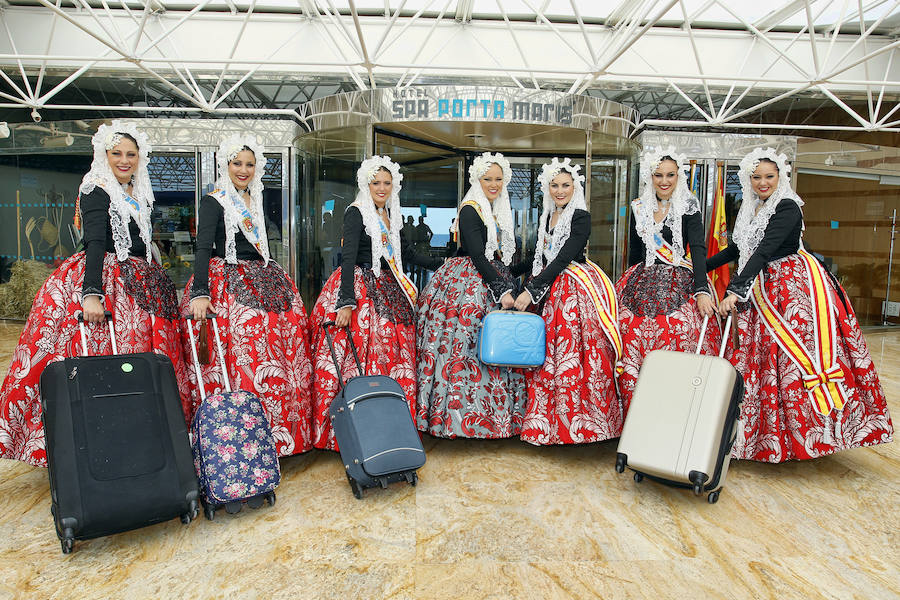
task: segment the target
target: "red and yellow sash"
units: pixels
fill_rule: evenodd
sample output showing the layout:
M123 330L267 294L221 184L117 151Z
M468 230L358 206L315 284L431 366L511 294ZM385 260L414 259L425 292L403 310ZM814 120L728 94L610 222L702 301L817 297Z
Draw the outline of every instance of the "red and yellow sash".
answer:
M393 257L389 257L387 261L392 273L397 281L401 289L413 308L416 308L417 293L417 289L411 280L404 273L400 272Z
M693 272L690 251L688 250L684 255L680 261L676 262L674 249L668 242L662 241L662 246L658 247L655 252L657 258L672 266L686 268Z
M623 344L618 325L618 306L614 286L600 267L587 259L584 265L573 261L567 266L564 272L573 278L585 291L592 300L598 315L604 333L614 347L616 369L620 374L623 370L620 362L623 355ZM589 272L593 272L597 280L601 282L602 289L598 289L594 279L590 276Z
M477 201L471 200L467 200L460 205L458 213L461 212L462 208L466 206L470 206L474 208L481 219L483 223L487 224L486 223L484 215L480 205ZM453 233L453 241L458 243L459 233L458 229L459 227L458 216L456 225L457 229Z
M843 384L845 374L836 359L836 347L837 335L833 301L827 285L823 268L815 258L801 248L798 253L805 262L810 288L813 312L814 347L811 353L783 315L779 314L763 290L763 273L759 274L752 291L752 299L763 318L766 327L776 340L779 346L801 370L803 383L816 411L823 415L829 415L832 409L841 410L847 400L847 391Z
M381 241L386 250L386 260L396 281L414 310L416 308L417 289L411 280L398 267L394 255L394 249L390 241L387 228L379 217L379 223L381 230Z

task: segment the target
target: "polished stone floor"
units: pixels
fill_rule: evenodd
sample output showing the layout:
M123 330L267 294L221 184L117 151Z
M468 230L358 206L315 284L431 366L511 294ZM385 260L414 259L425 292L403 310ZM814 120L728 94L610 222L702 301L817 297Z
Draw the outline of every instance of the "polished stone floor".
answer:
M427 459L418 488L402 485L368 492L361 502L353 498L336 455L319 451L282 460L283 477L276 506L184 524L175 521L92 541L77 542L74 554L63 556L53 530L46 470L0 459L0 598L549 598L790 598L877 599L900 598L900 443L849 451L811 462L780 464L734 463L719 503L713 506L684 492L614 473L615 442L563 448L537 448L515 441L446 441L426 438ZM866 333L895 418L900 414L900 330ZM21 324L0 322L0 373L5 373Z

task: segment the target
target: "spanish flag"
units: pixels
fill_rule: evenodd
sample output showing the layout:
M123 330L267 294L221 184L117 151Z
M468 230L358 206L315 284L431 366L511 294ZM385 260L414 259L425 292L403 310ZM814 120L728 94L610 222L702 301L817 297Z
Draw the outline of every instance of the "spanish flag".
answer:
M707 256L711 257L728 246L727 227L725 215L725 181L724 166L722 162L717 163L716 193L710 223L710 230L707 242ZM719 301L723 299L730 277L728 265L724 265L708 273Z

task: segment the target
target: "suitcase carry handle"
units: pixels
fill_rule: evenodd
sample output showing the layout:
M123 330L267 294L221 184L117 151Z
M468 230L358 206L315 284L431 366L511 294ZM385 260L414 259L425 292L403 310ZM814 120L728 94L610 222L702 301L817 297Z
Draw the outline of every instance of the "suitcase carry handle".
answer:
M734 314L733 310L727 317L726 321L720 349L718 356L720 357L724 357L724 353L727 345L728 336L731 329ZM709 316L705 316L703 322L698 342L695 352L695 354L700 354L703 342L708 326ZM735 333L737 330L735 327Z
M344 383L341 376L341 369L339 364L337 358L329 328L337 324L333 321L324 321L322 325L334 364L336 368L336 373L340 387L344 388ZM352 333L349 326L346 326L348 343L352 351L360 375L364 375L363 367L359 358L358 353L352 338Z
M77 311L77 318L80 330L83 356L88 356L87 337L84 322L83 311ZM106 322L108 323L113 354L118 354L113 320L111 311L106 310L104 313Z
M190 321L194 320L193 315L186 315L185 319L189 321L187 326L191 348L192 360L198 385L201 401L205 400L206 397L197 350L197 344L193 332L193 327ZM213 328L220 368L222 375L226 392L232 392L227 372L219 331L217 324L217 315L211 312L207 312L207 318L211 321Z

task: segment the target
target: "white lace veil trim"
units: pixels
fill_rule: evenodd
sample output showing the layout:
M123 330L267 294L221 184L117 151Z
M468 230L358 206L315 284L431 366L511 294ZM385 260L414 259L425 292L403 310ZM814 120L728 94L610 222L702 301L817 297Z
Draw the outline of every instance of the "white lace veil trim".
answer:
M738 266L739 274L762 240L769 221L781 200L786 198L792 200L801 208L804 203L791 187L790 178L791 167L787 163L787 155L777 153L772 147L764 148L758 147L748 154L740 162L739 175L743 196L742 203L735 223L732 239L739 249ZM766 201L761 200L752 188L751 177L763 158L767 158L776 164L779 174L779 180L776 189ZM760 204L764 205L756 212Z
M542 166L542 171L538 178L540 183L543 196L543 210L539 220L537 244L532 269L533 276L538 276L543 269L542 257L549 262L555 259L560 249L570 237L572 217L576 209L587 211L583 183L586 178L578 173L580 165L571 164L571 158L566 158L561 161L556 157L551 162ZM547 224L552 212L556 207L549 188L552 180L563 171L567 172L572 176L574 187L573 195L562 211L552 232L551 245L545 249L546 230Z
M139 229L139 234L146 247L146 258L148 262L152 260L152 240L151 215L154 198L148 170L149 156L152 148L147 135L137 130L136 125L118 120L113 120L110 125L101 125L92 139L94 152L90 170L85 175L79 187L79 194L89 194L97 187L103 189L110 198L109 213L110 223L117 260L122 261L127 260L132 243L128 225L130 220L134 219ZM112 149L121 142L123 133L130 135L137 142L139 158L138 165L132 177L132 198L139 204L139 211L135 211L126 201L125 191L114 175L107 156L107 151Z
M248 209L253 223L259 233L259 251L266 266L270 258L262 201L263 184L262 180L266 162L264 146L258 143L254 135L247 134L235 134L224 140L220 145L216 154L217 174L216 188L225 192L225 196L213 195L223 208L226 241L225 248L225 261L232 264L237 264L235 234L241 229L240 224L243 217L236 205L244 205L244 201L238 193L229 175L228 164L246 147L250 148L255 160L255 172L248 186L248 190L251 197L251 205ZM247 240L253 245L253 240Z
M487 235L484 254L488 260L493 260L495 252L500 250L503 264L509 265L515 252L514 228L508 190L512 175L512 171L509 161L499 153L484 152L483 154L475 158L469 169L469 179L470 187L457 211L456 220L450 230L458 232L459 213L463 204L468 201L478 202L483 216L492 215L494 219L486 219ZM484 194L479 180L494 163L500 166L503 174L503 185L500 195L492 204ZM497 233L499 227L500 240L498 245Z
M358 194L351 206L355 206L360 210L366 233L371 238L372 270L376 277L381 273L381 258L388 259L387 249L382 242L382 233L380 219L376 211L376 206L368 187L382 167L390 172L392 179L392 193L386 204L390 224L389 231L389 238L393 251L394 260L399 272L403 272L400 232L403 226L399 195L403 176L400 172L400 166L388 157L375 155L363 161L357 172Z
M643 241L646 249L645 266L652 266L656 259L655 252L657 248L656 236L661 233L664 226L668 226L672 233L672 244L676 263L683 259L685 252L682 237L682 216L700 212L699 201L689 189L687 177L688 162L684 154L676 152L673 146L643 152L640 162L640 195L638 200L631 202L637 232ZM653 215L659 210L655 190L652 179L653 174L666 155L675 161L678 175L675 189L671 196L669 209L665 218L657 224Z

